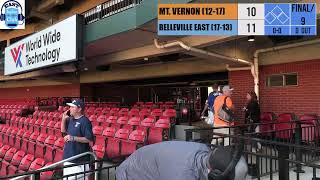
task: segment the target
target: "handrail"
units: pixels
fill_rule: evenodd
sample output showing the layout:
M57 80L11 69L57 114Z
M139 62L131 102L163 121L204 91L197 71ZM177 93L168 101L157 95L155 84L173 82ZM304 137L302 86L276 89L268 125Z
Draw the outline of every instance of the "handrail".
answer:
M93 156L95 161L96 161L95 164L95 169L98 169L98 164L97 159L98 159L96 155L92 152L84 152L86 153L79 154L71 157L67 159L62 160L60 161L47 166L45 166L37 170L45 170L51 168L57 167L57 166L62 164L66 162L70 162L71 161L87 155L91 155ZM34 174L28 174L30 175L25 175L13 178L10 180L16 180L27 177L31 176L31 179L34 179ZM95 171L95 178L93 179L98 180L98 171Z

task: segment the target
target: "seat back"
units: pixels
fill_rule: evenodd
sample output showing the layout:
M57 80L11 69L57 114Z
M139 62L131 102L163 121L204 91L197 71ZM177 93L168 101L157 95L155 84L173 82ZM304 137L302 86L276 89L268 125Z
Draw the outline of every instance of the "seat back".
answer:
M108 137L114 137L116 130L116 129L112 127L108 127L104 129L106 130L103 131L103 136Z
M126 139L127 140L129 136L129 130L127 129L120 129L116 132L115 137L121 139Z
M28 155L24 156L24 158L22 159L18 168L19 169L23 171L28 171L29 168L31 164L34 160L34 155L30 154L26 154Z
M150 144L157 143L162 141L167 140L169 139L169 135L170 121L167 119L159 119L155 124L155 126L150 128L148 138L148 143Z
M45 161L41 158L38 158L34 160L31 164L29 168L29 171L33 171L41 168L45 165Z
M11 164L17 167L18 167L21 161L24 157L26 154L27 153L21 150L20 150L16 152L12 158L11 163Z
M275 134L276 138L277 138L288 141L289 140L293 137L293 136L295 125L294 123L290 123L290 121L292 121L291 115L287 114L282 114L281 116L279 115L277 119L277 121L274 125L274 128L276 132ZM286 123L287 122L289 123Z
M319 139L320 127L319 129L318 116L316 115L303 115L298 119L301 121L301 125L302 141L309 143L317 142Z
M117 121L118 124L124 125L128 124L128 121L129 117L127 116L121 116L123 117L119 117Z
M134 141L141 142L142 144L145 140L145 133L144 131L134 130L129 136L129 140Z
M4 160L8 162L12 162L11 161L14 155L17 151L17 149L13 147L11 148L5 153Z

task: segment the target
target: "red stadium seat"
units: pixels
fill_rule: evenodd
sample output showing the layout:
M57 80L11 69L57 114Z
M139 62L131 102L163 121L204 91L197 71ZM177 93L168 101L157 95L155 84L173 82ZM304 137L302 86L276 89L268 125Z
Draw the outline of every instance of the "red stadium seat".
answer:
M106 153L107 157L111 159L113 158L120 157L120 144L121 140L119 139L128 139L129 133L129 131L125 129L120 129L116 132L115 137L116 138L109 137L107 140L107 146Z
M13 129L11 132L10 136L9 134L9 145L12 147L14 147L16 143L16 137L18 130L19 129Z
M18 123L18 128L21 129L24 127L25 122L27 118L24 117L20 118L20 119Z
M6 162L11 162L12 159L14 155L17 151L17 149L13 147L11 148L6 152L4 158L3 156L3 160L8 161Z
M7 174L9 175L13 175L17 174L18 168L15 166L10 165L8 168L8 170Z
M139 113L139 109L135 108L133 108L129 111L129 115L128 113L129 117L135 117L140 116Z
M40 126L40 133L46 134L47 132L47 125L48 125L50 121L46 120L42 121L42 122Z
M119 117L117 121L117 123L121 125L125 125L129 123L128 122L129 117L127 116L121 116L123 117Z
M56 123L54 127L55 136L58 137L62 137L61 128L61 121L60 121Z
M55 150L54 146L56 139L57 138L53 135L49 135L45 141L46 150L45 153L44 158L46 162L52 162L53 160Z
M144 131L143 131L136 130L132 132L129 137L129 140L122 140L121 143L121 155L123 156L127 156L131 154L136 150L144 145L145 139L145 135Z
M48 135L55 135L54 129L55 131L54 127L56 123L55 121L49 121L49 122L46 126L47 131Z
M17 127L18 129L19 122L22 117L17 117L13 119L11 119L11 126L13 127Z
M274 126L276 132L275 134L276 138L278 138L284 140L288 140L292 138L293 136L294 131L295 127L295 123L290 123L290 121L292 121L294 119L292 114L288 113L284 113L279 115ZM286 123L287 122L289 123Z
M36 142L35 157L38 158L44 158L45 148L45 140L47 139L48 135L46 134L41 134L37 137Z
M141 123L140 126L139 126L135 129L138 130L144 131L144 132L148 137L149 131L149 129L154 126L155 119L153 118L148 118L144 119Z
M145 119L146 118L151 114L149 110L147 109L143 109L139 112L141 113L139 114L142 119Z
M0 177L2 177L7 176L8 172L7 173L8 166L11 164L9 162L2 160L1 164Z
M105 154L105 142L107 137L113 137L115 133L115 129L110 127L106 127L102 133L102 134L96 137L96 140L95 144L92 148L95 153L97 156L97 157L101 159L104 158ZM98 132L96 133L100 134L100 131L104 129L103 128L99 128ZM97 138L98 137L98 140Z
M274 131L274 124L272 122L274 122L274 114L270 112L265 112L261 114L260 119L260 120L263 125L260 125L260 131L263 136L271 136L271 131ZM268 123L272 123L273 124L267 124ZM265 124L263 124L264 122Z
M40 174L40 179L43 180L51 180L54 173L53 171L46 171L41 173ZM48 163L44 166L48 166L52 164L54 164L50 162Z
M97 121L101 127L104 123L105 123L107 118L106 117L105 115L100 115L99 117L98 115Z
M35 123L37 120L38 119L36 119L32 118L34 119L30 119L29 123L28 128L27 130L33 132Z
M23 138L21 144L21 150L26 151L24 152L28 152L28 144L29 140L28 140L32 133L29 131L25 131L24 135L23 133Z
M100 144L104 145L105 141L104 142L104 137L102 136L103 130L104 128L101 126L94 126L92 130L95 137L95 144Z
M312 143L317 142L315 141L319 139L319 126L318 119L317 115L304 115L300 116L301 125L302 141L306 143Z
M91 115L89 118L89 119L91 122L96 121L97 121L97 116L95 115Z
M2 134L3 140L2 140L4 144L9 144L9 137L11 133L11 132L13 129L13 127L9 127L9 128L1 132L4 134Z
M21 147L21 143L23 135L25 132L25 130L24 129L20 129L17 133L15 137L15 141L14 146L16 149L20 149Z
M40 134L39 132L33 132L30 137L29 139L28 146L28 151L26 151L30 154L34 154L33 155L35 154L35 150L36 142L37 139Z
M151 115L155 117L157 119L161 118L159 117L162 116L162 110L160 109L153 109L151 113Z
M21 161L19 166L18 169L22 171L28 171L31 164L34 160L34 158L35 160L34 155L31 154L27 154Z
M27 153L21 150L19 150L19 151L15 153L11 161L11 165L18 167L22 159L25 157L26 154Z
M29 171L33 171L41 168L45 165L45 161L43 160L44 159L38 158L34 160L31 164L29 168Z
M65 138L61 137L57 139L54 145L55 151L55 156L53 162L57 162L62 160L63 158L63 151L64 143L64 139Z
M41 119L37 119L37 120L34 125L33 132L37 132L40 133L41 123L44 121Z
M60 115L62 114L58 112L56 112L53 116L53 121L59 121L61 119Z
M99 159L103 159L105 155L105 146L100 144L97 144L93 146L92 149Z
M170 121L166 119L159 119L155 124L155 126L150 128L148 138L148 143L151 144L152 144L164 141L169 139L169 135Z

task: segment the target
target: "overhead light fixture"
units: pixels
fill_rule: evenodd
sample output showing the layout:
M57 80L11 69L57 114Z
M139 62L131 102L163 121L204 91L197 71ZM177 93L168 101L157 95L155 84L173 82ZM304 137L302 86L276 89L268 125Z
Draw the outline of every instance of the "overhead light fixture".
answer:
M88 71L88 68L84 68L84 71Z
M253 36L248 36L248 41L250 42L254 42L255 41L255 37Z
M149 60L148 57L145 57L144 60L147 61Z

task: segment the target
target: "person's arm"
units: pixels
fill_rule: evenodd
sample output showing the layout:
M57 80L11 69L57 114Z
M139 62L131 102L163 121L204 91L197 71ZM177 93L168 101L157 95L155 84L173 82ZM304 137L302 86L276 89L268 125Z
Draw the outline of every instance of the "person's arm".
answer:
M203 116L204 115L206 110L208 109L208 104L206 100L205 106L201 114Z
M74 141L82 143L89 143L92 142L85 137L80 137L68 135L67 135L65 137L64 136L65 142Z
M63 135L64 137L66 135L67 129L67 122L69 118L68 114L67 116L67 111L63 113L61 124L61 132Z

